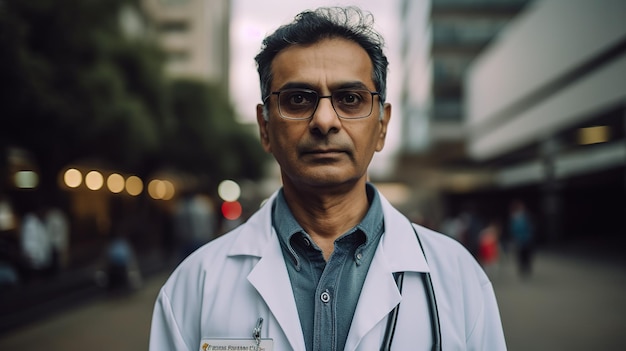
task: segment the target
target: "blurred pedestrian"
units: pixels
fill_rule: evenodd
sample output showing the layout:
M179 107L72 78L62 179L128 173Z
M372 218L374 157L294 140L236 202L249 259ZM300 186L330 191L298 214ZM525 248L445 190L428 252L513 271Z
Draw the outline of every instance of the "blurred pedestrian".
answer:
M462 216L458 215L459 216L450 216L445 219L442 224L442 230L441 228L442 233L447 235L456 240L462 243L464 239L463 236L466 230L466 224Z
M41 277L47 274L52 265L53 257L52 241L43 220L43 212L41 207L36 210L25 214L21 221L20 241L22 252L26 260L28 273L29 278L36 278Z
M188 191L183 194L177 203L174 216L174 226L175 234L178 245L179 257L179 261L181 261L190 254L200 247L213 239L217 230L217 220L214 206L211 200L208 196L192 191Z
M102 286L107 288L112 292L123 292L132 291L138 289L142 283L142 279L135 251L123 230L117 229L112 232L112 237L106 249L105 256L104 271L100 271L96 273L97 282Z
M17 286L21 282L21 278L24 260L20 250L19 235L17 231L17 220L11 202L0 194L0 290Z
M499 269L500 251L500 246L501 228L497 221L493 220L480 232L479 257L479 261L488 275L493 276L497 274Z
M488 278L479 265L463 246L444 235L413 223L391 205L368 179L367 170L374 154L383 149L392 107L386 100L387 59L383 52L383 39L374 29L372 16L354 7L305 11L264 39L262 50L256 57L261 84L262 98L256 109L261 143L265 151L272 154L280 167L282 185L258 211L239 227L197 250L178 266L160 291L154 310L150 338L150 350L199 350L211 348L257 350L441 350L443 345L449 350L505 350L506 346L494 293Z
M69 262L69 225L67 217L61 209L57 207L49 207L45 213L44 218L44 222L51 242L52 256L52 268L55 273L66 268Z
M511 203L509 229L511 238L513 241L516 252L518 266L518 270L521 276L528 277L532 272L532 262L534 235L534 227L525 205L521 200L515 200Z
M463 231L461 235L462 241L461 241L473 256L478 260L479 256L480 234L484 227L484 223L477 210L474 204L471 203L466 205L464 211L460 214L463 225L462 224Z

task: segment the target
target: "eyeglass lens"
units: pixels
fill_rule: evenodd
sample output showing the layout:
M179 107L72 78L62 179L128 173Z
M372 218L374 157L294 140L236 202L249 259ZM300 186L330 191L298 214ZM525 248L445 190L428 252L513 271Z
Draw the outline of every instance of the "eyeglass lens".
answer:
M295 119L308 119L314 114L319 102L320 98L318 93L312 90L300 89L289 89L278 92L278 97L279 111L284 118ZM373 94L367 90L335 90L330 97L333 107L340 118L353 119L368 117L371 113L373 104ZM322 98L329 97L324 95Z

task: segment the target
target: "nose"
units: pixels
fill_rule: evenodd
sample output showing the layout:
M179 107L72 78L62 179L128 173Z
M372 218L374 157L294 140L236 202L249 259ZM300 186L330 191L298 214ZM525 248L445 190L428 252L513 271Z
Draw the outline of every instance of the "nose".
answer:
M320 96L319 98L317 107L310 121L309 126L312 133L320 135L327 135L331 133L339 131L341 127L341 122L331 102L331 96Z

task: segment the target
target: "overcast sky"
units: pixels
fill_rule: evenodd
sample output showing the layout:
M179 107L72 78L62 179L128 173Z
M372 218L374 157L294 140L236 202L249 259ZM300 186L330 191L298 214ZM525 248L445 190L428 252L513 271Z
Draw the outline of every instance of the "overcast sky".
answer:
M386 41L385 51L390 62L390 69L388 77L388 100L393 106L392 119L385 149L376 156L371 168L374 173L389 167L388 161L389 155L393 154L399 145L400 123L399 89L400 79L400 59L398 53L399 8L398 0L385 1L377 0L354 0L350 1L336 0L281 1L273 0L235 0L231 3L233 16L231 24L231 60L230 64L231 92L233 103L244 123L256 123L255 107L261 100L260 94L259 81L254 61L254 57L259 51L262 39L281 25L292 21L295 15L305 9L313 9L321 6L350 5L355 5L374 14L375 27L384 37Z

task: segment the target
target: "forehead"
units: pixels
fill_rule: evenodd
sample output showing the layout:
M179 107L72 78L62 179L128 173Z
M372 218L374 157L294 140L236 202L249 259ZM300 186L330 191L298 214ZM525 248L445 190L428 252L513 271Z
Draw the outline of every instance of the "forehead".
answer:
M313 88L321 89L325 88L332 89L345 84L359 83L374 91L373 74L373 66L370 58L366 51L357 43L343 38L333 38L325 39L309 45L294 45L284 49L276 55L272 63L272 90L277 90L287 85L299 84Z

